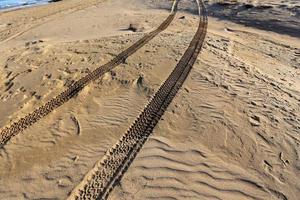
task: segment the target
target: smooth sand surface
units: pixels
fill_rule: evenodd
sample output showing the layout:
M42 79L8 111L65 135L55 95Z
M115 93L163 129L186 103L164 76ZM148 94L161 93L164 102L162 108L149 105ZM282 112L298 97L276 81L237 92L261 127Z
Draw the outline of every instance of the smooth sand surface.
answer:
M300 193L300 39L293 34L293 25L284 24L287 33L279 33L268 26L264 28L221 17L210 17L206 43L190 75L149 139L123 178L110 195L108 199L188 199L252 199L297 200ZM88 86L74 98L8 142L0 152L0 199L65 199L75 186L79 184L83 177L128 128L160 85L169 74L186 49L196 30L198 21L195 2L184 0L179 3L179 11L168 29L155 38L116 68ZM172 1L118 0L65 0L47 5L0 13L0 126L3 127L30 112L65 89L76 80L112 58L124 49L155 28L168 16ZM285 5L293 10L300 9L297 1L246 1L255 4L272 5L275 11ZM134 33L127 29L131 23L141 27L141 32ZM208 8L215 2L209 1ZM243 16L248 14L242 11Z

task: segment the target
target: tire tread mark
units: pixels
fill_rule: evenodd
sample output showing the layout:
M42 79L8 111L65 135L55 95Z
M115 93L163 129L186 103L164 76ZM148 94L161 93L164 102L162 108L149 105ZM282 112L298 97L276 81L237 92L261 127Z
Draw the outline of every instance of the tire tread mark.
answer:
M3 128L0 132L0 148L4 146L10 139L18 134L47 115L54 110L62 105L73 97L79 92L87 85L91 82L97 79L103 75L111 70L118 65L124 62L128 57L134 53L161 32L165 30L170 24L173 20L175 16L177 9L177 2L173 6L172 11L166 19L162 23L158 28L151 32L147 34L136 42L131 46L119 54L113 59L107 63L97 68L93 71L88 74L75 82L67 89L35 110L31 113L22 118L15 122Z
M161 86L129 129L112 148L107 151L105 155L84 178L82 182L72 191L68 199L70 200L93 199L107 199L108 195L115 185L122 177L150 135L166 109L181 87L187 77L201 50L206 35L207 27L207 14L203 2L197 1L198 5L200 19L198 29L188 48L185 52L181 59L166 80Z

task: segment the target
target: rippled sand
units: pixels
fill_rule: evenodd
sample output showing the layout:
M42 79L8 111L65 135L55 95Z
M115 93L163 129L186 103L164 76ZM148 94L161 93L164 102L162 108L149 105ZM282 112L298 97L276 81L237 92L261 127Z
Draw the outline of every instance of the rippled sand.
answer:
M254 7L232 1L226 4L209 1L207 5L210 12L208 32L205 45L189 77L138 156L111 194L109 199L253 199L287 199L296 200L300 193L299 173L300 135L300 41L293 29L297 26L299 3L295 1L246 1ZM174 67L189 44L197 27L196 7L194 2L185 0L179 4L179 12L169 28L154 39L116 68L85 88L80 94L31 127L11 140L0 152L0 199L64 199L83 177L127 129ZM0 123L1 127L28 113L68 87L71 83L107 61L160 24L168 14L171 2L132 0L121 1L70 0L39 7L29 8L0 14ZM144 28L143 32L133 33L127 29L132 22ZM254 19L261 5L267 6L258 14L269 13L263 18ZM292 10L289 14L281 15L286 8ZM280 22L270 20L274 18L281 18ZM231 13L235 8L239 13Z

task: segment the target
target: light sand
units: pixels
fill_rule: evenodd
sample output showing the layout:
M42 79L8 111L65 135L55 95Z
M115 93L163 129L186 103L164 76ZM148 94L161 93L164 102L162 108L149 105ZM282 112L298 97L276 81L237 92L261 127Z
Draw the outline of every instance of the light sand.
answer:
M300 58L300 39L287 34L280 34L274 31L257 29L210 17L206 44L188 79L156 128L153 134L117 187L112 192L109 199L296 199L300 194L300 135ZM179 12L169 28L129 58L126 62L87 87L76 97L10 141L0 152L0 199L64 199L92 167L129 127L157 88L165 80L188 45L197 27L197 16L192 14L196 9L195 4L185 0L179 4ZM168 14L171 2L133 0L119 1L79 1L72 0L0 14L0 24L13 23L8 26L2 25L0 29L11 27L11 31L2 31L0 38L0 123L1 127L33 110L60 92L74 81L107 61L144 35L125 30L132 23L138 23L147 32L159 25ZM291 0L287 5L292 6Z

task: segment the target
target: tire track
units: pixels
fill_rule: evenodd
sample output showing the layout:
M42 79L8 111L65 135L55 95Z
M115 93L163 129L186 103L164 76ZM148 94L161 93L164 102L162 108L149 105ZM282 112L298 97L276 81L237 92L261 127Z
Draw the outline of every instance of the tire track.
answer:
M54 110L62 105L73 97L92 81L97 79L118 65L124 62L128 57L134 53L161 32L165 30L170 24L173 20L177 11L177 6L178 2L176 0L173 5L171 13L169 15L158 28L151 32L146 35L131 46L122 52L109 62L99 67L84 77L78 80L66 90L61 93L46 103L42 106L38 108L31 113L8 126L4 127L0 132L0 148L4 146L13 136L15 136L47 115Z
M120 180L152 132L154 128L182 85L187 77L202 47L206 35L207 25L207 14L203 2L197 1L200 19L198 29L188 48L172 72L167 79L161 86L152 99L129 129L112 148L108 150L106 154L85 177L81 183L73 190L68 199L106 199L116 183Z

